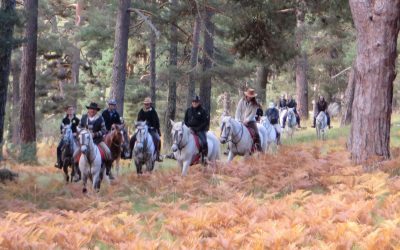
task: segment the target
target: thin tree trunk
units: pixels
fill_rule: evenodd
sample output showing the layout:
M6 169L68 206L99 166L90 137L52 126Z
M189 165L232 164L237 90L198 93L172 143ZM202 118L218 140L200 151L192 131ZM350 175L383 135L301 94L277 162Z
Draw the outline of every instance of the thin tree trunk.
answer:
M78 36L76 35L75 37L74 46L72 50L72 56L71 77L71 81L73 92L73 96L72 104L75 108L77 105L77 99L78 89L80 70L81 59L80 56L80 49L78 43L79 45L80 40ZM80 28L83 24L83 17L84 1L82 0L77 0L75 12L75 19L76 33L78 33Z
M24 162L29 162L36 161L36 139L35 116L35 91L36 69L37 43L38 19L38 0L24 0L24 4L27 20L24 35L26 39L26 43L23 45L22 52L21 66L20 87L21 107L20 118L21 128L20 132L21 143L20 160Z
M150 31L150 77L151 93L151 97L153 104L153 105L156 109L156 37L155 33L151 30Z
M400 0L365 1L355 0L350 0L350 5L355 26L357 30L357 54L355 72L355 90L352 114L352 122L349 148L351 152L351 157L354 163L359 164L370 164L373 162L390 158L390 128L392 108L393 88L393 82L395 78L395 63L397 56L397 40L400 27Z
M354 99L355 85L355 78L354 69L355 65L354 64L352 68L350 71L349 75L348 84L345 93L343 109L342 114L341 123L341 127L348 125L351 123L352 109Z
M176 79L175 74L177 65L178 49L177 33L177 29L175 25L171 25L170 30L170 38L171 36L169 54L170 56L169 61L170 67L168 87L168 98L167 111L166 109L164 124L165 124L164 137L164 148L168 148L172 145L172 140L171 133L172 125L169 120L175 120L176 110ZM177 0L170 0L171 6L171 17L174 11L177 6Z
M307 65L308 67L307 59L307 55L305 51L303 51L302 46L304 41L305 25L304 21L305 17L306 9L306 5L305 0L297 0L298 6L296 10L296 17L297 21L296 32L296 47L300 54L296 58L296 89L297 101L298 107L297 105L297 110L301 118L306 119L308 118L308 98Z
M115 32L114 51L113 67L112 84L111 96L116 99L117 103L117 110L122 117L123 115L124 98L126 77L127 54L129 33L130 17L130 13L128 10L131 4L131 0L119 0L119 4L117 18L116 28Z
M13 41L14 21L10 19L10 21L2 24L3 26L0 30L0 37L6 43L0 45L0 162L2 159L2 150L4 134L5 114L7 100L7 96L9 80L11 60L11 56ZM15 0L1 0L1 6L0 13L7 15L16 15L15 11L15 7L16 3Z
M191 106L192 99L195 94L196 82L195 84L196 75L196 71L198 60L198 54L200 38L201 24L201 18L199 14L197 14L195 18L195 20L193 28L193 34L192 45L190 63L190 70L189 77L188 90L187 103L187 107Z
M22 53L16 52L18 53L14 53L15 59L12 60L12 62L11 71L13 80L12 83L12 114L14 115L11 115L12 131L11 139L13 145L19 145L20 143L20 124L19 120L20 106L20 76L21 70L20 66L21 58L20 54ZM19 54L16 57L15 54Z
M223 101L223 116L228 116L230 115L231 103L229 92L224 92Z
M211 76L211 70L213 61L214 47L214 24L211 20L214 14L213 10L207 9L205 12L204 21L203 19L204 25L204 31L203 36L204 34L203 57L203 75L200 87L200 96L202 101L202 105L207 111L209 115L211 111L211 91L212 87Z
M266 88L268 80L268 68L266 65L262 65L262 66L257 67L257 77L256 81L257 91L259 98L262 104L266 105Z

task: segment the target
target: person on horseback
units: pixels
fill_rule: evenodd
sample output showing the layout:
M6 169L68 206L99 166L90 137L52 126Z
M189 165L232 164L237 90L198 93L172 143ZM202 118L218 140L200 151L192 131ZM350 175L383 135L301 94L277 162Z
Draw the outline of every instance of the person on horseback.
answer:
M301 128L300 123L300 117L297 111L297 102L294 100L292 95L289 95L289 97L287 101L287 108L292 108L295 114L298 128ZM286 118L287 120L287 113L283 118L283 126L281 127L285 128Z
M278 110L284 109L287 108L287 99L286 99L284 94L282 94L279 101L278 102Z
M235 119L241 122L246 126L250 128L254 131L254 146L255 144L257 150L261 152L262 150L259 133L258 130L256 120L256 114L257 110L260 106L257 102L255 97L257 96L254 89L249 88L244 93L244 97L240 99L239 103L238 103L235 115Z
M111 161L112 159L111 153L109 149L105 143L103 137L107 132L104 119L102 115L98 114L99 108L97 103L92 102L89 106L85 106L88 110L87 114L84 114L81 119L79 126L81 128L86 128L92 133L93 141L96 145L98 145L105 154L105 161ZM111 173L110 169L107 169L107 174L110 179L114 179Z
M265 112L265 114L270 122L274 127L279 123L279 110L276 108L274 103L272 102L271 101L268 108ZM277 137L277 141L279 144L280 140L280 133L277 128L276 131Z
M330 121L330 117L327 111L328 107L328 104L325 99L324 96L321 95L318 100L317 105L316 114L315 112L313 120L313 124L312 128L315 128L316 126L316 118L321 111L325 112L325 113L327 117L327 124L329 128L331 128Z
M75 137L77 132L77 127L79 124L80 120L76 117L74 108L72 105L68 105L66 109L66 114L62 121L60 127L60 131L62 135L63 133L63 127L66 125L71 125L71 129L74 134ZM61 169L63 167L62 164L61 160L62 148L65 142L61 139L57 148L57 162L54 167Z
M210 118L208 113L201 105L199 96L196 95L192 100L192 105L186 110L184 120L184 124L192 130L199 138L201 146L202 160L203 165L208 154L207 135L206 135L210 125Z
M110 99L108 102L108 109L107 109L102 112L102 116L104 120L105 124L105 126L108 132L111 130L111 126L114 124L118 124L118 125L122 124L120 116L116 109L117 101L116 103L115 99Z
M149 131L153 139L156 149L157 161L162 162L162 160L160 156L161 144L160 136L161 136L159 117L155 109L152 105L152 101L150 97L146 97L143 102L144 107L140 110L138 114L137 121L146 121L147 125L148 125ZM136 134L135 134L132 139L131 146L132 149L134 145L136 140Z

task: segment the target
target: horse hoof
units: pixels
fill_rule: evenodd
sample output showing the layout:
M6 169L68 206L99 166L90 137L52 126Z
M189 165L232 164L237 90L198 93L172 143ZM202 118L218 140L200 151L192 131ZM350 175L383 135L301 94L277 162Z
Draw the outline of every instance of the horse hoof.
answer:
M85 188L83 188L82 192L85 193L87 193L87 189Z

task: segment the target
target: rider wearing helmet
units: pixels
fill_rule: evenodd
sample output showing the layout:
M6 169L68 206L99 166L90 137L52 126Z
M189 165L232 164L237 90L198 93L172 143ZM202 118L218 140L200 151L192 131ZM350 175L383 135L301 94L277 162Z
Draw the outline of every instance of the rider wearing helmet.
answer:
M298 115L297 108L297 104L295 100L294 100L292 95L289 95L289 97L287 101L287 108L292 108L295 114L298 128L301 128L300 123L300 116ZM285 128L286 118L287 120L287 113L283 118L283 128Z
M260 106L257 102L256 98L254 98L258 95L256 94L254 89L249 88L244 94L245 96L241 98L237 106L235 117L235 119L241 122L248 127L254 130L255 133L254 138L254 143L258 151L262 151L259 134L256 121L256 116L257 110Z
M117 101L116 103L115 99L110 99L108 102L108 109L107 109L102 112L102 116L104 120L107 131L110 131L113 124L121 124L121 121L120 116L116 109Z
M316 126L316 118L318 114L322 111L325 112L325 113L327 117L327 124L329 128L331 128L330 123L330 117L327 111L328 107L328 104L325 99L323 95L319 96L319 101L318 99L316 113L314 115L313 122L313 126L311 127L315 128Z
M205 163L205 158L207 157L208 153L207 137L206 134L209 129L210 122L210 118L208 113L201 105L200 98L196 95L192 100L192 105L186 111L184 119L184 124L190 128L200 139L202 158L202 163Z

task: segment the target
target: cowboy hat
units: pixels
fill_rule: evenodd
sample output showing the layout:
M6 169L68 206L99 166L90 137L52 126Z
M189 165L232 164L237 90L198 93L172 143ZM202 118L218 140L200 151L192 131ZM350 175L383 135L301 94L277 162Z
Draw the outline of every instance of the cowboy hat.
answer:
M150 97L146 97L143 102L143 104L151 104L152 102L151 98Z
M93 109L98 111L101 109L99 108L97 103L92 102L89 106L86 106L87 109Z
M246 96L252 98L257 96L257 94L256 94L254 89L250 88L249 89L248 88L246 92L243 93L246 95Z

